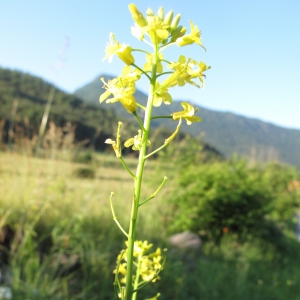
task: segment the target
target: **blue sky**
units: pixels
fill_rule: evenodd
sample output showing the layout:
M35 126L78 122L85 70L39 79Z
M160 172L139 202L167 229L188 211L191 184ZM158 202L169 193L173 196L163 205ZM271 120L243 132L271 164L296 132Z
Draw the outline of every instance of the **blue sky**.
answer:
M267 121L281 126L300 129L300 0L263 0L241 1L237 0L159 1L155 0L147 1L138 0L134 2L144 14L149 5L155 12L162 5L166 11L173 9L175 13L182 13L181 23L189 29L188 20L192 20L202 30L202 41L207 51L196 45L181 48L171 47L165 54L165 58L176 60L181 53L194 59L201 60L213 68L207 72L206 85L204 91L191 86L170 90L174 99L190 100L196 104L215 110L232 112L242 115ZM116 59L110 64L102 61L109 33L113 32L118 40L139 48L148 48L145 44L135 39L130 32L133 21L127 7L130 2L124 1L65 0L61 1L55 0L0 0L0 66L25 71L54 83L63 90L71 92L91 81L102 73L119 74L123 64ZM147 83L144 79L136 87L147 92Z

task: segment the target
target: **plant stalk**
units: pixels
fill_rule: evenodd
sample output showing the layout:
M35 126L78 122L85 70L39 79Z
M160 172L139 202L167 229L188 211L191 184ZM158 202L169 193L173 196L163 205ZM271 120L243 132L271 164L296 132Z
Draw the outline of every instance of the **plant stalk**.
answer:
M154 54L155 60L152 67L152 74L150 82L149 92L146 110L144 120L144 129L142 140L142 145L140 150L138 166L137 165L136 176L134 183L134 194L130 222L128 237L128 249L127 262L126 285L126 293L125 300L132 300L136 299L136 291L134 297L132 292L133 290L132 276L133 272L133 261L134 245L136 229L136 225L138 212L141 189L142 180L144 168L146 152L148 137L150 129L152 112L153 95L155 90L156 76L157 63L158 57L158 47L159 46L155 45L155 50Z

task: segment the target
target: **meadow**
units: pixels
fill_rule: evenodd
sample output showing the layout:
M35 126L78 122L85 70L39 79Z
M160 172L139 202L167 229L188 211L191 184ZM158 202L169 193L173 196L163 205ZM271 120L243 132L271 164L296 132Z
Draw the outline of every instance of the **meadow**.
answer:
M7 264L2 270L3 283L12 286L13 299L113 299L113 272L117 255L124 246L124 237L113 220L109 202L110 192L115 192L113 200L115 211L119 221L126 228L128 222L132 190L132 181L115 157L107 154L84 153L74 161L60 157L53 159L38 158L12 152L0 152L0 195L1 227L8 225L14 235ZM259 241L247 239L243 243L233 238L224 238L217 244L204 237L202 250L194 253L185 253L180 250L172 248L168 243L168 237L173 230L171 224L176 223L168 213L176 187L179 171L172 165L164 160L154 160L147 163L144 181L143 198L151 195L161 181L161 176L167 175L169 179L167 183L150 205L141 210L138 222L138 237L146 239L157 247L168 248L167 263L159 281L141 291L140 296L143 300L146 295L160 293L160 299L186 299L193 300L228 299L295 300L300 299L300 274L299 270L300 258L300 244L294 237L295 219L289 217L284 221L277 222L283 233L282 239L284 247L260 247ZM126 158L126 162L132 167L136 165L136 158Z

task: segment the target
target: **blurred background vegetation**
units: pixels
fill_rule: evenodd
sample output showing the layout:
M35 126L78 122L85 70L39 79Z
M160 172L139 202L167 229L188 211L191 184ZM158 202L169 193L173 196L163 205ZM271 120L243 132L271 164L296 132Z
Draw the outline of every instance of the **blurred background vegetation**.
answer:
M125 119L122 113L84 101L79 97L56 89L45 133L38 152L36 148L39 128L51 86L38 78L15 71L0 69L0 76L0 229L0 254L1 284L12 286L13 299L113 299L113 271L118 253L124 246L124 237L113 221L109 205L109 194L115 191L114 206L118 219L125 227L128 222L132 190L131 179L115 157L112 150L103 143L106 138L114 138L118 119L123 120L122 135L123 140L137 133L132 119ZM299 299L300 265L300 244L295 235L300 201L300 175L297 166L280 162L261 161L225 153L196 135L182 132L166 150L147 162L142 197L146 199L154 192L165 174L168 178L166 185L153 201L142 208L138 226L138 239L147 239L157 247L169 248L167 263L160 280L144 289L139 295L143 299L160 292L160 299L184 299L195 300L226 299L249 299L274 300ZM173 248L168 242L170 235L188 230L202 238L202 248L196 251ZM170 128L157 123L152 132L151 148L156 149L171 133ZM128 166L133 170L138 162L134 153L127 149L124 153ZM299 153L299 148L290 152Z

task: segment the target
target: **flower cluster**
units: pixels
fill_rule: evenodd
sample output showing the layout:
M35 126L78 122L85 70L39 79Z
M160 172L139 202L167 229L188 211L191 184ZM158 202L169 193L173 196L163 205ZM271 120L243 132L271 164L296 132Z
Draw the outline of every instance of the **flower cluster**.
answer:
M137 275L142 279L141 283L149 281L155 282L161 278L157 275L162 269L163 265L162 264L162 256L161 249L157 247L156 252L148 253L153 246L153 244L149 244L148 241L134 241L134 251L133 255L136 259L137 272L133 279L135 279ZM119 267L118 272L122 277L120 281L122 283L126 283L127 263L127 249L126 252L118 255L117 262ZM115 269L114 272L115 274L117 269ZM127 247L128 245L127 241L126 243Z
M188 45L195 43L201 46L205 49L201 42L201 31L199 31L198 27L194 25L192 21L190 21L191 32L185 35L186 31L186 28L178 24L182 15L178 14L173 18L173 12L172 10L165 15L162 7L159 8L157 15L155 15L152 9L148 8L146 17L142 14L134 4L130 4L129 9L135 22L135 26L131 28L131 31L134 36L141 40L143 40L146 34L150 37L151 42L154 44L159 44L166 45L170 43L176 43L180 47Z
M124 69L122 75L106 83L102 78L106 92L100 96L100 103L106 100L106 103L113 103L119 101L129 113L136 112L138 105L134 96L135 90L135 82L140 79L142 74L146 75L151 79L147 73L152 73L153 64L156 64L156 73L164 75L163 66L164 58L162 51L168 46L174 44L181 47L192 44L197 44L204 48L201 42L201 31L190 21L191 32L186 35L186 28L178 24L181 17L180 13L173 17L173 11L168 12L165 16L162 6L159 9L157 15L149 8L145 17L134 4L130 4L129 9L135 22L135 26L131 30L132 34L139 39L159 47L157 55L146 52L146 62L142 68L130 68L136 64L132 52L139 51L139 49L134 49L126 44L120 44L116 39L113 33L110 34L110 41L106 48L106 54L103 60L108 59L110 63L115 54L127 65ZM177 85L181 87L187 83L199 87L201 86L192 80L198 78L204 89L204 80L205 76L204 72L211 68L204 63L182 56L181 54L177 62L169 62L167 67L173 73L160 83L156 79L155 90L153 100L153 106L157 107L164 103L168 105L172 103L172 97L168 90ZM150 42L144 37L149 36ZM113 93L113 98L107 99Z

